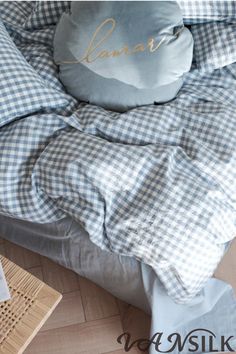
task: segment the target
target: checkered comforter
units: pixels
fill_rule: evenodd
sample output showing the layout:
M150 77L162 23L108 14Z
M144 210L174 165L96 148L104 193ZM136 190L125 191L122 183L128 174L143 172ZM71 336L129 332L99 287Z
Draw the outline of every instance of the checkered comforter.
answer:
M207 1L203 2L180 1L186 23L190 24L195 43L194 60L192 70L186 77L184 86L175 100L167 104L138 108L123 114L112 113L91 105L80 104L66 94L58 80L57 69L52 60L52 41L55 25L63 11L69 6L69 2L1 2L0 7L1 18L16 45L32 67L51 89L55 90L67 100L67 108L36 112L2 127L0 131L0 213L42 223L58 220L68 214L84 226L94 243L107 250L134 257L152 266L172 297L179 302L186 302L196 294L212 274L224 251L224 243L236 236L236 63L236 15L235 2Z

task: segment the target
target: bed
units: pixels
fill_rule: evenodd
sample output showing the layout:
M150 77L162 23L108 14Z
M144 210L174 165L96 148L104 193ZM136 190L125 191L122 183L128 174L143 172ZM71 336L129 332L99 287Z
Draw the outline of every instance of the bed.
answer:
M139 307L152 314L152 334L158 331L166 333L166 338L177 331L184 336L196 328L206 328L215 332L217 344L221 344L222 330L227 337L236 331L235 300L230 286L211 277L224 254L228 243L236 236L235 207L236 156L235 109L236 67L235 2L199 3L181 2L186 25L190 26L195 46L193 64L176 99L165 104L139 107L121 114L78 101L66 93L58 77L58 68L53 61L52 44L55 26L63 12L70 6L69 2L54 2L2 2L0 6L1 20L0 24L1 64L5 69L1 72L0 147L0 232L14 242L48 256L94 281L118 297ZM106 270L111 263L116 270L112 277ZM171 338L164 340L165 349L170 348ZM227 327L227 316L233 320ZM235 349L235 340L230 344ZM149 352L156 352L153 346ZM178 353L177 347L172 352Z

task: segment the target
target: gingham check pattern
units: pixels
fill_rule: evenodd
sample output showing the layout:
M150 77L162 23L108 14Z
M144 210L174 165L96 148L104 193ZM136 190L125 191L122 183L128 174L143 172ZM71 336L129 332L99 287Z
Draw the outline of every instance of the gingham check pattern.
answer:
M236 19L236 3L234 0L230 1L230 0L226 1L216 0L176 0L181 8L185 24L193 24L206 22L217 21L227 21L229 22Z
M207 31L206 37L202 36L205 24L193 26L193 34L196 39L194 56L197 66L186 76L184 85L176 99L163 105L141 107L123 114L112 113L91 105L79 104L70 97L70 104L66 110L59 109L53 112L29 116L2 128L0 136L0 209L2 213L16 217L44 223L57 220L68 214L84 226L93 241L102 248L115 252L135 257L153 267L172 297L177 301L183 303L189 300L198 292L213 273L224 252L224 243L236 236L236 68L233 57L236 47L232 41L222 47L217 47L217 54L227 61L214 62L214 68L206 62L200 52L208 54L207 58L211 58L213 48L211 41L217 42L215 22L211 22L212 31ZM14 21L6 15L11 6L8 2L1 5L5 23L12 37L29 62L43 79L63 94L63 89L57 78L57 72L51 58L51 44L53 24L65 5L55 2L42 2L40 6L34 5L34 12L29 21L18 22L16 13ZM229 31L232 25L230 21L225 29ZM229 61L226 52L233 53ZM32 28L28 25L33 20ZM45 48L45 55L40 52Z
M49 109L65 106L69 103L62 94L48 87L47 82L43 81L41 77L33 69L24 58L13 42L0 19L0 127L11 122L13 120L44 109Z

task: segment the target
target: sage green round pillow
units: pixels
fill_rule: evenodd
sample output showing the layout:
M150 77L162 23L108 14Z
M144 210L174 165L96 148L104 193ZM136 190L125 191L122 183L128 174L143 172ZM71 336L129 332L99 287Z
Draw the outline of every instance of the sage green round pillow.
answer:
M54 60L59 66L60 79L64 85L68 93L80 100L112 110L122 112L137 106L166 102L175 98L182 85L184 74L190 70L192 60L193 42L191 33L183 24L182 14L178 5L175 1L78 1L72 3L70 13L63 14L56 28L54 39Z

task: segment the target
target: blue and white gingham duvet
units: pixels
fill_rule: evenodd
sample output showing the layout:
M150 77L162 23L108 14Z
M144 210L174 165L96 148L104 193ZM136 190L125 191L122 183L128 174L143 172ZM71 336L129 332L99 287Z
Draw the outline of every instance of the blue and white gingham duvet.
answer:
M186 77L184 86L175 100L163 105L141 107L123 114L112 113L91 105L80 104L65 93L57 77L57 69L52 60L52 41L55 25L63 11L69 7L69 2L1 2L0 13L3 22L17 47L38 76L44 81L46 86L57 93L66 103L60 108L42 108L11 122L0 129L0 213L28 220L44 223L57 220L68 214L82 224L88 232L93 242L105 249L122 254L132 256L152 266L172 297L177 301L183 303L191 299L203 286L214 270L224 252L224 243L236 236L236 66L235 62L236 56L235 5L230 3L209 1L195 7L189 2L181 2L186 23L190 24L195 43L194 62L192 70ZM11 63L6 61L5 67L0 69L7 71Z

